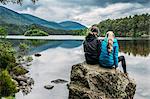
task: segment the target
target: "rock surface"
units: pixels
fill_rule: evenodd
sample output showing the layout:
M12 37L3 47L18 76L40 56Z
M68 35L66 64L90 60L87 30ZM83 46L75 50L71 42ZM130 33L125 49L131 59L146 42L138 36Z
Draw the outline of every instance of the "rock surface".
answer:
M119 70L111 69L107 69L103 68L98 65L89 65L85 63L81 63L73 66L71 72L71 81L69 85L68 84L69 92L69 99L133 99L136 89L136 85L134 80L125 75Z
M67 83L68 81L61 79L55 79L57 80L52 80L51 83L60 84Z
M21 90L24 96L25 95L26 95L30 93L32 89L32 87L34 84L34 80L31 78L24 75L20 75L20 76L13 75L12 77L14 81L17 86L17 90L20 91Z
M54 86L50 85L45 85L44 88L49 90L54 88Z
M36 57L40 57L42 55L40 53L36 53L35 55Z

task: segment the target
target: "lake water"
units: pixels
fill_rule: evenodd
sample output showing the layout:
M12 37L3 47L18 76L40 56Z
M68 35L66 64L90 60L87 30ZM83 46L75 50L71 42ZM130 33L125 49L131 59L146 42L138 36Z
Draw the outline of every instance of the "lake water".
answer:
M29 67L28 68L30 72L29 75L35 80L35 84L33 87L32 92L27 95L23 96L21 92L17 93L16 95L16 99L68 99L68 92L66 84L51 84L51 80L60 79L70 80L70 73L72 65L79 63L84 61L84 56L82 44L82 41L58 41L30 40L12 40L10 41L14 43L14 46L17 50L17 45L21 42L25 42L31 46L31 50L30 50L29 54L40 53L43 55L40 57L35 57L33 56L34 59L31 66ZM130 77L135 79L137 84L137 90L135 95L135 99L150 99L150 40L137 40L127 41L121 40L120 42L119 40L120 51L119 55L124 55L126 59L127 66L127 70L129 74ZM47 90L42 86L49 84L54 85L54 88L51 90ZM120 67L121 67L119 63L119 68L122 70Z

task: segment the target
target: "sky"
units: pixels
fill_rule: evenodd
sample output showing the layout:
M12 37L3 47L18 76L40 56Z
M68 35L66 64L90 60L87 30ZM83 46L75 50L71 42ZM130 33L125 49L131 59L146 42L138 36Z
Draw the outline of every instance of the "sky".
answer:
M49 21L61 22L64 21L74 21L79 22L84 25L89 26L99 23L100 21L108 19L108 18L113 19L124 17L131 15L146 13L150 13L150 0L39 0L34 4L29 0L24 0L22 6L16 4L12 4L2 5L4 6L20 13L25 13L29 14L45 19Z

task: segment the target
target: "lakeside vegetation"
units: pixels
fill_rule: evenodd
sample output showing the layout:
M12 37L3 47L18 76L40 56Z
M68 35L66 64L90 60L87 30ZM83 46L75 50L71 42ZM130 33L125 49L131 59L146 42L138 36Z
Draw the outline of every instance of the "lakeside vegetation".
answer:
M14 80L14 76L17 76L24 75L28 72L22 65L27 63L28 61L30 62L32 61L31 57L26 56L25 58L24 56L27 52L27 45L23 44L20 44L19 48L17 52L16 51L12 46L12 44L3 39L3 40L4 41L0 40L0 61L1 59L0 63L0 99L1 99L1 97L5 97L14 96L17 91L18 93L19 89L17 88L18 84L17 86L16 82L20 83L15 79Z
M3 97L5 97L13 95L17 92L16 89L16 85L13 81L11 76L10 75L10 70L17 65L16 60L14 55L15 53L11 46L11 44L7 42L4 42L0 41L0 61L1 59L0 64L0 98Z

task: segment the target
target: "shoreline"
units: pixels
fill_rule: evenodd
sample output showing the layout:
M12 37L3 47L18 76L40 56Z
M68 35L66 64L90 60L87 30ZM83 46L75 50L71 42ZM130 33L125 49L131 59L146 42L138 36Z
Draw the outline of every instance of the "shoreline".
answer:
M29 39L33 40L31 39L35 40L39 39L40 40L61 40L59 41L65 40L69 40L67 41L71 40L69 41L73 40L77 40L81 41L85 39L85 36L80 36L66 35L56 35L42 36L30 36L16 35L9 35L5 37L7 38L5 39ZM138 37L134 38L130 37L115 37L119 40L150 40L150 38L146 38ZM103 39L106 37L98 37L98 39ZM0 38L2 38L1 36Z

